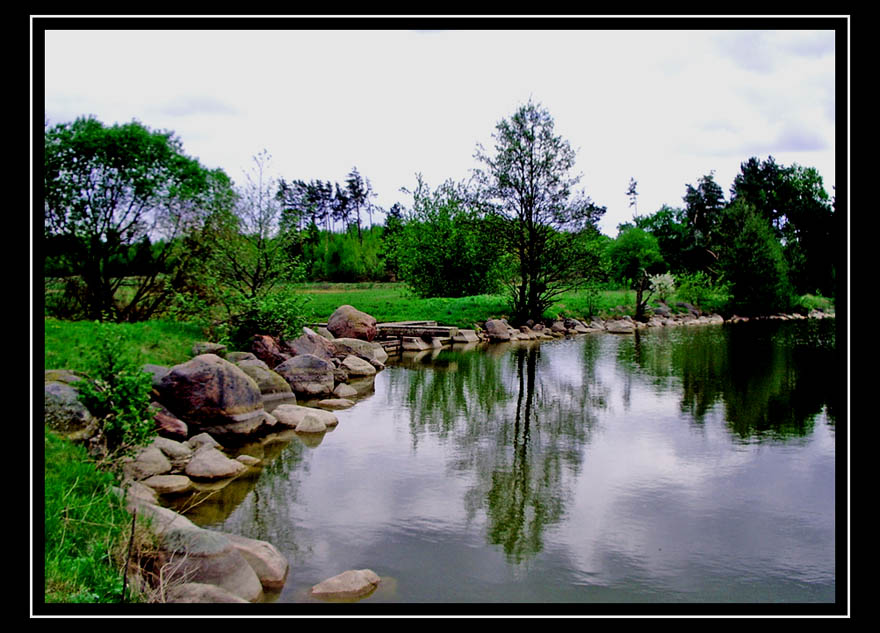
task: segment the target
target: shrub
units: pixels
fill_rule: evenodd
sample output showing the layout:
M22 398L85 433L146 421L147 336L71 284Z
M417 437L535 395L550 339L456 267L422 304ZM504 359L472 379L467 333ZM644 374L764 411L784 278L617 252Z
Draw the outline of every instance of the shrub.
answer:
M675 281L672 275L668 273L650 276L650 284L652 289L657 295L660 300L665 302L675 291Z
M152 388L151 375L142 371L132 344L120 330L110 324L100 324L98 330L98 340L87 361L86 375L88 379L78 385L79 398L89 410L100 422L100 435L105 443L106 449L111 455L125 452L147 443L155 434L155 424L150 409L150 392Z
M708 312L722 312L726 310L730 300L729 286L721 282L713 280L710 276L702 272L683 274L678 277L678 288L676 294L679 299L693 304Z
M309 297L288 292L276 292L262 297L243 299L239 300L237 309L230 320L229 342L237 346L243 346L254 334L264 334L283 339L295 338L300 332L307 319L306 307Z

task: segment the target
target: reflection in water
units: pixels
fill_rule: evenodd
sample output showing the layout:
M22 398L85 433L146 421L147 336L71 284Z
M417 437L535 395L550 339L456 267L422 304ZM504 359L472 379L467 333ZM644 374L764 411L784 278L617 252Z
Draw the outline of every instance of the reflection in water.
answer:
M380 589L369 601L627 602L674 601L830 601L834 595L834 419L839 397L828 374L837 364L832 321L661 328L623 336L600 334L544 343L525 342L436 349L406 355L377 376L374 391L340 415L340 426L311 449L293 434L276 443L258 476L227 492L217 517L207 514L215 527L271 542L285 554L295 570L279 601L304 601L308 586L349 568L369 567L394 581L395 592ZM247 448L260 458L266 446Z
M410 427L414 447L424 433L436 434L456 444L457 469L476 474L465 501L469 518L482 510L488 517L488 541L494 545L500 545L510 560L517 562L542 550L543 530L563 517L566 495L565 474L576 475L594 419L594 409L602 400L593 397L595 385L585 381L591 372L581 373L565 366L551 367L542 361L540 343L493 345L484 353L445 350L435 354L430 370L395 375L398 381L391 384L392 397L403 388L410 413Z
M624 378L628 386L637 374L643 379L649 379L659 392L674 389L680 391L681 410L699 424L716 404L722 403L729 429L740 441L757 441L768 438L802 437L809 434L816 416L827 408L833 425L837 379L828 371L837 364L833 320L810 320L782 325L775 321L756 322L743 326L676 328L652 330L648 333L619 340L617 356L619 364L626 369Z

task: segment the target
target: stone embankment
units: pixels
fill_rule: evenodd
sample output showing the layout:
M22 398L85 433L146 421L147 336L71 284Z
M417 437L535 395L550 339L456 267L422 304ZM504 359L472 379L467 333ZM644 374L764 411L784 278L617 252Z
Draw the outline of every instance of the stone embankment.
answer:
M181 499L223 487L237 478L258 475L263 460L248 454L235 454L231 447L291 431L311 445L340 422L334 411L354 406L358 399L373 391L373 380L389 357L381 345L372 341L376 334L376 319L345 305L335 312L328 328L320 334L308 328L294 341L281 341L260 334L253 338L250 350L230 351L215 343L196 343L190 360L172 367L145 365L143 369L153 376L153 409L158 437L122 463L124 495L131 511L147 518L159 541L165 573L159 599L168 602L258 602L284 587L289 570L288 560L270 543L199 527L169 506L180 505ZM84 378L66 370L48 370L45 377L45 423L57 433L86 444L94 454L100 454L99 424L77 397L76 384ZM343 577L317 584L313 596L323 599L346 599L369 594L379 581L370 570L352 570Z
M255 335L250 350L232 351L213 343L195 343L191 360L172 367L145 365L153 380L153 408L158 437L122 464L127 503L132 511L151 518L169 571L161 598L168 602L256 602L284 587L290 564L272 544L203 528L168 507L188 496L219 488L238 478L259 475L263 460L249 454L236 454L229 447L291 431L310 446L340 422L334 411L349 408L373 389L373 381L393 352L419 352L456 344L471 346L523 340L538 341L596 332L628 334L640 329L725 323L720 315L705 315L687 305L677 314L660 305L644 324L625 316L588 322L567 318L545 324L529 322L516 328L503 319L491 319L472 329L445 327L429 321L383 324L350 306L341 306L326 323L307 329L294 341L281 341L265 335ZM83 379L71 371L50 370L45 377L45 421L55 431L98 450L97 422L77 398L76 382ZM312 586L312 596L323 599L359 599L370 594L381 580L372 570L350 570ZM796 315L777 315L769 318L808 318ZM810 318L830 316L815 311ZM730 322L746 321L735 316Z

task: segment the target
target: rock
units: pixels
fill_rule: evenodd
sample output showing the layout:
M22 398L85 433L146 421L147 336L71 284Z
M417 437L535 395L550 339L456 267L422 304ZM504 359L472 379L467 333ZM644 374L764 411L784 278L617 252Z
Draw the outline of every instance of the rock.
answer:
M255 335L251 342L251 351L257 358L265 362L269 368L273 368L291 357L292 355L283 351L278 343L273 337L266 335Z
M358 377L374 375L376 372L376 368L370 363L354 355L348 355L343 360L341 364L345 369L348 375Z
M288 382L294 393L309 396L321 396L331 394L334 387L334 365L328 361L308 353L291 358L276 366L274 371L280 375Z
M262 460L253 456L245 454L239 455L234 458L246 466L256 466L262 463Z
M491 319L485 322L485 329L488 336L491 341L509 341L511 338L508 325L505 321L498 319Z
M192 345L191 354L193 357L208 353L217 355L221 357L225 355L227 349L226 345L209 342L197 342Z
M350 570L328 579L312 587L311 594L319 598L356 598L364 596L373 591L380 582L379 576L369 569Z
M232 351L225 354L224 358L230 362L237 364L243 361L255 360L259 360L256 355L251 352L241 351Z
M210 446L215 448L222 449L221 444L214 439L209 433L201 433L189 438L186 442L186 444L195 451L202 446Z
M475 331L476 330L464 329L460 329L454 337L453 335L453 343L472 343L479 342L479 338Z
M171 527L162 531L160 547L167 555L166 569L171 577L167 579L172 585L175 578L184 578L189 582L194 582L214 585L249 602L256 602L263 596L262 583L254 570L240 551L225 534L211 530L179 524L179 527Z
M348 305L343 305L336 309L328 320L326 328L336 339L343 338L354 338L373 342L378 333L377 322L375 318Z
M155 438L150 445L159 449L170 461L173 469L178 470L182 470L193 456L193 448L188 444L160 436Z
M349 399L358 395L358 391L349 385L344 383L339 383L334 389L333 394L338 398L345 399Z
M233 477L246 470L246 466L239 461L228 457L216 448L209 446L204 446L197 449L185 469L185 473L191 478L203 480L215 480Z
M284 349L290 352L294 355L311 354L328 361L332 359L336 356L336 349L331 341L326 338L319 335L307 327L303 327L303 335L295 339L284 343Z
M266 365L258 360L255 361L245 361L235 364L257 384L264 402L279 399L288 399L295 396L290 385L281 375L265 366Z
M125 476L136 481L144 480L155 475L160 475L168 473L172 470L172 465L170 461L158 447L152 445L141 449L131 458L123 460L123 472Z
M160 436L167 437L171 439L186 440L189 433L188 426L159 403L153 401L150 405L154 413L153 417L156 424L157 432Z
M317 416L312 413L307 413L300 422L296 425L294 430L298 433L324 433L327 429L326 424Z
M154 490L159 494L165 494L169 495L186 493L193 488L193 482L187 476L181 475L175 475L155 475L143 480L142 484L147 486Z
M388 358L387 353L381 344L353 338L337 338L332 342L336 351L336 357L342 359L350 355L360 358L367 361L379 370L384 369L384 364Z
M65 382L53 381L45 383L44 412L44 421L49 428L59 434L72 439L85 439L97 431L98 421L78 398L77 389Z
M320 408L331 410L337 410L346 409L352 407L355 403L349 399L341 398L337 398L333 399L328 399L320 400L317 404Z
M317 334L331 341L335 339L335 336L325 327L319 327L314 330Z
M338 418L332 412L300 405L280 405L273 412L280 424L290 427L296 430L299 424L302 423L307 415L312 415L318 418L327 427L336 426L338 423Z
M247 603L248 601L218 586L202 583L188 582L182 584L171 586L165 593L165 603Z
M258 386L241 368L213 354L203 354L173 368L162 378L159 389L160 402L178 417L186 421L191 429L205 431L215 434L245 435L257 432L271 422L263 409L262 396Z
M280 551L268 542L231 534L226 534L227 537L243 556L255 572L264 588L274 591L280 590L284 586L289 570L289 564Z
M72 384L84 378L75 372L63 369L56 369L54 370L45 370L44 382L60 382L68 384Z
M613 319L606 322L605 328L608 332L625 334L626 333L632 333L635 329L635 324L631 321L620 319Z

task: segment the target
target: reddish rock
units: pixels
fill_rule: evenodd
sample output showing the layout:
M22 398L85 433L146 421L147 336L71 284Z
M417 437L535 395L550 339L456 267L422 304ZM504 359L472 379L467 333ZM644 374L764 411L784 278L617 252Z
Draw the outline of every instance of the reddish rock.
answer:
M375 318L349 305L342 305L330 317L327 324L327 330L337 338L354 338L368 341L372 341L378 334L377 322Z
M270 369L292 357L292 354L283 350L276 339L268 335L255 335L251 343L251 351L258 359L264 361Z

